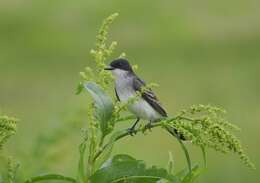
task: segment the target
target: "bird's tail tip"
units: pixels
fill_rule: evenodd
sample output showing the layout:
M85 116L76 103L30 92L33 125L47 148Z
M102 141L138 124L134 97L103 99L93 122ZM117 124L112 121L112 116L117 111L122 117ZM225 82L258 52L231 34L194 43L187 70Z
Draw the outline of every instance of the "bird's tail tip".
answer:
M175 128L171 127L166 127L166 129L171 135L176 137L180 139L181 140L186 141L187 139L182 133L178 132L179 131Z

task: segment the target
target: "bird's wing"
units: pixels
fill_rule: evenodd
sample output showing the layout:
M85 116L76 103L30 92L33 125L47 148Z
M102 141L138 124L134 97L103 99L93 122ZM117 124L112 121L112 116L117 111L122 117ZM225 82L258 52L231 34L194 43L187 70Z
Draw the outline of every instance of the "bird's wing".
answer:
M149 90L145 90L142 94L142 98L152 106L154 110L155 110L164 117L167 117L167 113L166 112L163 108L155 95L151 89L147 89ZM137 77L136 77L133 82L133 86L136 92L137 91L141 91L142 90L140 89L146 85L144 81Z

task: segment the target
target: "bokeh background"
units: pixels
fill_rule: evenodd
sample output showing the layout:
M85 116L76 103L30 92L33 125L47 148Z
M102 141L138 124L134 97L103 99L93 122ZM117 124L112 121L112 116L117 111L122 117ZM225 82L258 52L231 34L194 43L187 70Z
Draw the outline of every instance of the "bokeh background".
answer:
M119 12L120 15L111 28L110 38L117 41L119 45L114 57L125 51L131 63L139 65L138 74L148 82L155 82L161 85L156 91L160 99L169 113L173 115L178 111L192 104L212 104L224 107L228 112L227 118L243 129L238 135L241 139L246 150L257 166L260 161L259 133L260 91L260 0L220 0L216 1L198 0L165 0L161 1L135 0L128 1L116 0L111 1L93 0L0 0L0 112L21 118L17 135L11 139L5 151L21 163L20 177L27 177L45 172L58 172L74 176L77 168L78 148L81 136L80 129L86 125L86 96L75 96L75 89L79 80L78 72L92 61L88 51L93 47L95 36L103 18L114 12ZM141 135L121 141L115 148L114 153L128 153L139 159L143 159L151 165L166 166L168 158L168 151L172 151L175 159L176 169L186 166L184 158L179 146L163 132L157 130L146 136ZM221 154L209 151L208 164L208 171L197 182L212 183L227 182L231 183L260 182L260 175L258 170L252 171L248 169L234 156ZM201 158L198 148L190 147L193 162L201 162Z

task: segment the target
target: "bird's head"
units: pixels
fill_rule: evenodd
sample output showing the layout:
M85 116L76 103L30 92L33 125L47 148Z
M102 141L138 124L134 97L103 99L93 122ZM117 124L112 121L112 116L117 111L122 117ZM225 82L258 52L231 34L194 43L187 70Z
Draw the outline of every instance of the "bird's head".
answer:
M130 73L134 72L133 71L133 70L131 66L127 60L125 59L119 58L121 59L117 59L111 62L108 67L105 68L105 70L109 70L113 72L112 73L117 77L120 76Z

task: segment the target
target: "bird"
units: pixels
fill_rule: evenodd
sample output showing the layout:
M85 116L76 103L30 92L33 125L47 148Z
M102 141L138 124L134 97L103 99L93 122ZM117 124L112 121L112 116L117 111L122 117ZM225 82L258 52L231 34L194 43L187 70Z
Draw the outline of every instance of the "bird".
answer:
M136 120L132 126L128 130L131 135L135 132L135 128L140 120L141 119L149 121L146 126L148 129L152 124L168 117L166 110L162 106L160 102L154 92L150 88L143 91L142 90L143 87L146 87L146 84L144 80L140 79L134 71L128 60L121 58L118 59L114 60L104 69L110 71L111 71L114 76L115 80L115 94L117 99L121 102L126 102L130 99L136 96L137 92L141 92L141 96L138 97L134 102L130 103L127 107L130 112L136 116ZM168 129L166 130L174 136L178 135L177 129ZM181 135L178 136L183 140L185 138Z

